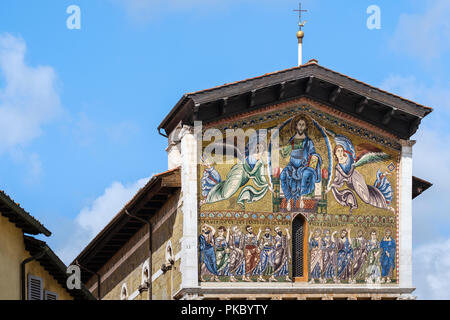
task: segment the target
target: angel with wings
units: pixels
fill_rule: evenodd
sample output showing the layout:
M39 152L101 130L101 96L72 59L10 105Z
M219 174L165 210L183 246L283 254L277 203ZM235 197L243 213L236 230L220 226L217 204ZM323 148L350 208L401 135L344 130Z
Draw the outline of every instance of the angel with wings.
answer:
M385 174L378 170L374 185L367 185L364 176L356 170L360 167L367 164L388 160L390 156L374 146L367 144L361 144L357 146L358 154L352 143L347 137L340 135L335 135L334 138L336 145L334 149L334 159L336 163L334 175L334 179L330 187L337 202L343 206L350 206L350 213L354 209L358 208L357 195L363 202L378 208L394 210L390 205L393 197L393 189ZM348 185L346 189L340 190L345 184Z
M234 146L223 143L220 147L224 149L227 154L231 152L240 160L231 168L227 175L226 179L222 180L216 179L215 185L208 190L206 194L204 194L205 198L201 200L200 205L214 203L231 198L242 187L237 199L237 203L244 207L246 203L252 203L262 199L270 188L264 173L265 165L263 161L266 150L266 136L257 133L249 137L249 141L245 148L245 155ZM246 185L251 179L256 187L256 188L251 185Z

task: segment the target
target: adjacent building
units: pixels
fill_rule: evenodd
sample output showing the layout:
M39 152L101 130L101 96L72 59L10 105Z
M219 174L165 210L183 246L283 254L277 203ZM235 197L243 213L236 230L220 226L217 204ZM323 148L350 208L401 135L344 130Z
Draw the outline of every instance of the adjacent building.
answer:
M93 295L82 285L80 289L69 290L66 283L68 276L66 266L45 242L32 237L31 235L39 235L50 236L51 232L2 191L0 191L0 233L1 237L0 256L0 300L83 300L94 299Z

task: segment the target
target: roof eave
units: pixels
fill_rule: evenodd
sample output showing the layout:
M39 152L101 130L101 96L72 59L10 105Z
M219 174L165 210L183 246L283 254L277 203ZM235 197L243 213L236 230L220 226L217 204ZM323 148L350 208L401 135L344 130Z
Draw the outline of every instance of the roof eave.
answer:
M386 120L390 117L389 113L410 117L396 120L405 122L401 134L396 133L401 139L409 138L415 133L422 119L427 115L432 112L431 108L419 104L369 85L360 81L321 66L313 62L302 66L284 70L204 90L186 94L183 97L171 111L161 124L158 129L163 128L168 135L175 127L174 118L178 123L181 118L179 114L184 107L183 120L187 122L195 120L199 110L204 110L204 105L219 104L223 100L227 100L228 106L231 110L229 100L238 97L244 98L251 93L281 86L285 83L301 82L305 79L315 79L316 85L323 82L352 93L360 99L368 99L370 105L386 111ZM260 105L274 104L285 101L269 101ZM391 125L392 133L396 134L394 128L397 126ZM303 94L299 92L296 98L300 98ZM189 105L192 110L187 110ZM380 128L385 129L380 123ZM228 113L224 117L229 117ZM206 121L201 118L197 119Z
M48 237L51 235L51 232L42 224L22 208L16 203L8 196L2 191L0 193L0 202L2 202L17 218L23 222L27 227L20 227L24 233L28 233L34 235L43 234ZM7 212L0 210L0 214L1 213L11 220Z

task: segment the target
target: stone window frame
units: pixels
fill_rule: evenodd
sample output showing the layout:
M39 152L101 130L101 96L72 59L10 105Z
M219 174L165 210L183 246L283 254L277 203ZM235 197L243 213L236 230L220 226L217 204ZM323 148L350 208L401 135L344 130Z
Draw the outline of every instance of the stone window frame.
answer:
M152 276L150 270L149 266L149 262L150 261L146 260L143 265L142 267L141 278L141 285L144 285L150 282L150 277ZM145 271L147 271L147 278L145 275Z
M120 300L128 300L129 294L128 296L128 291L127 284L125 283L123 283L121 288L120 295ZM125 295L124 293L125 290Z
M165 260L167 265L172 265L175 260L175 256L173 250L173 246L170 239L167 243L166 245L165 256Z

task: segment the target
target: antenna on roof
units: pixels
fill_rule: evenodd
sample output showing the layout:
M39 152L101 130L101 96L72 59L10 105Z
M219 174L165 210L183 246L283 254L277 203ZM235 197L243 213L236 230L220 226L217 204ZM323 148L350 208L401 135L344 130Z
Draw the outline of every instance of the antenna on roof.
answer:
M307 10L302 10L301 0L300 2L299 0L299 9L297 10L293 10L294 12L298 12L299 14L299 24L298 22L299 27L299 31L297 32L298 46L298 66L300 66L303 64L302 61L302 45L304 34L304 33L302 30L302 29L305 25L307 21L303 21L302 23L302 12L307 12Z

